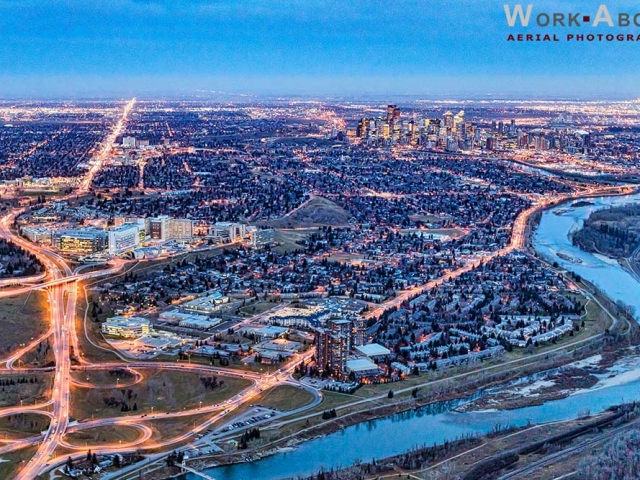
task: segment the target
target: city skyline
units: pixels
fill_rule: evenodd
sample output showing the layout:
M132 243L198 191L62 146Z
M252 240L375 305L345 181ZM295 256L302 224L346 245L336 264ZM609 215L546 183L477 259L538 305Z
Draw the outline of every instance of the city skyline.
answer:
M274 4L262 1L218 2L188 1L175 6L163 1L72 2L0 1L0 32L3 87L0 92L1 97L60 98L143 96L182 96L210 91L265 96L284 94L310 96L335 95L354 97L383 95L474 96L512 97L538 95L548 98L639 98L635 69L639 56L634 42L532 43L508 43L508 34L526 31L508 27L502 2L486 2L481 5L462 0L445 3L410 1L391 3L282 1ZM563 3L548 0L535 3L535 8L550 11L573 12L597 9L599 2ZM629 9L629 2L609 2L611 13ZM550 27L527 30L538 33L566 32L570 30ZM636 33L633 24L622 33Z

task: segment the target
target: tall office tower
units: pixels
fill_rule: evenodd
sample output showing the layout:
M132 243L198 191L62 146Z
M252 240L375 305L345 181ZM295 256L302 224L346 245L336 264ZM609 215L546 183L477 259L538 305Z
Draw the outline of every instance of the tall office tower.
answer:
M465 121L465 112L462 110L454 116L454 125L457 123L461 123Z
M435 133L437 134L440 130L442 125L442 121L439 119L431 119L430 118L428 127L427 132L431 134Z
M527 133L519 132L518 137L518 143L519 147L523 148L528 146L529 140Z
M504 134L504 125L503 121L500 121L498 124L498 133L502 134L503 132Z
M401 115L401 110L398 108L394 108L392 118L393 122L397 124L398 123L399 123Z
M443 117L444 123L444 127L449 129L453 129L454 125L454 116L452 112L448 111L444 113Z
M549 148L549 144L550 142L549 142L543 135L534 137L534 145L536 150L548 150Z
M496 121L494 121L496 120L492 121L491 127L491 131L494 132L496 131L497 127Z
M394 112L396 109L396 105L389 105L387 106L386 119L387 123L393 123Z
M370 120L367 118L363 118L358 121L358 125L356 131L356 136L359 138L366 138L368 134L370 124Z
M466 133L467 124L465 122L461 122L457 124L456 125L455 130L456 134L456 138L463 140L466 138L467 131Z
M417 136L418 130L418 125L412 119L409 123L409 129L410 135L413 139L414 138Z
M512 119L510 125L510 131L511 133L515 133L516 131L516 124L515 119Z

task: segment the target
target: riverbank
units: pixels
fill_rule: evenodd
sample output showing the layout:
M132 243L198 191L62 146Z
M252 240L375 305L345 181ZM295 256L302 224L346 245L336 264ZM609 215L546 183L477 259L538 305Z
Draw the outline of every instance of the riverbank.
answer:
M455 410L461 412L511 410L542 404L564 398L579 393L585 393L590 389L605 384L612 384L615 378L619 380L619 373L624 370L625 363L636 361L640 363L640 358L637 347L632 347L621 349L609 350L568 364L564 367L548 370L505 386L490 390L480 398L460 406Z
M487 391L525 379L543 370L547 371L557 369L576 362L576 359L593 357L594 353L602 350L603 346L602 342L595 342L590 346L584 346L569 353L559 352L550 358L523 365L517 368L492 374L475 375L469 371L469 380L453 383L446 389L442 389L436 392L430 392L424 389L416 389L415 398L412 394L393 403L377 406L370 404L364 409L344 414L338 414L337 418L301 429L294 435L281 435L280 431L262 430L262 437L271 437L272 441L264 445L246 450L229 452L195 460L190 465L200 470L256 461L269 457L291 451L299 446L358 425L368 425L374 422L395 416L423 411L453 411L457 405L462 405L475 400L477 396L489 395ZM525 398L520 406L532 406L545 403L531 397L528 402ZM576 387L587 388L595 382L583 383L575 383ZM402 388L402 382L393 384L396 388ZM569 394L562 394L554 398L563 398ZM607 345L612 348L616 346Z
M584 221L582 228L573 233L572 238L573 242L583 250L595 254L599 254L618 261L622 259L631 257L640 245L640 204L631 204L607 209L603 209L592 212Z

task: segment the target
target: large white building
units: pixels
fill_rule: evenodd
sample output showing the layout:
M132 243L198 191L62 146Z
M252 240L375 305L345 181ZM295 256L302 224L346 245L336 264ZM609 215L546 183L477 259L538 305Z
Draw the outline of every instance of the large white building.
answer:
M168 238L174 240L189 240L193 238L194 234L194 224L193 220L184 218L172 218L168 220Z
M124 252L137 248L140 243L140 226L135 223L127 223L120 226L111 228L108 234L108 250L110 255L118 255Z
M245 228L249 237L250 243L252 247L259 248L267 246L273 244L274 240L274 229L259 229L254 226L249 226Z
M246 235L246 226L245 224L230 222L218 222L211 226L210 232L213 238L221 242L235 242L243 239Z
M52 232L49 228L43 227L35 226L33 227L26 227L22 229L22 234L31 241L43 245L52 245Z
M122 142L123 147L130 148L135 148L136 146L136 138L134 137L128 136L124 136Z
M193 312L201 314L210 314L218 310L220 305L227 303L230 301L229 297L218 292L215 292L209 295L200 297L182 304L180 308L190 312Z

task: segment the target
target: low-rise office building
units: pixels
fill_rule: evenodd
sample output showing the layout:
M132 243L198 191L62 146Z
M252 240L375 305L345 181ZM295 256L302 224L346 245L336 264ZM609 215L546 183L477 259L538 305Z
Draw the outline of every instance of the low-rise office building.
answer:
M109 319L102 324L102 331L104 334L126 338L137 338L148 334L152 331L151 322L147 319L140 317L130 317L116 316Z

